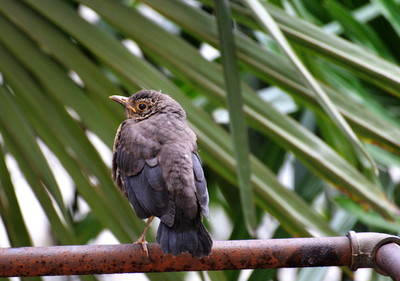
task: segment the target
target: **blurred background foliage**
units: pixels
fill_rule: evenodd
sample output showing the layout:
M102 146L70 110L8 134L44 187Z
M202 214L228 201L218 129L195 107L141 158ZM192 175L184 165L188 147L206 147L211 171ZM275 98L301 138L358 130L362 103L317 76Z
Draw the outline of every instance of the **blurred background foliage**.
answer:
M89 0L0 0L0 214L5 236L0 236L0 246L24 246L44 244L79 244L96 243L98 237L107 230L122 244L135 241L144 224L135 216L126 200L119 194L110 177L111 149L117 127L124 118L122 108L107 98L113 94L129 95L140 88L152 88L169 94L186 108L189 123L197 134L209 186L211 215L207 225L215 240L345 235L348 230L371 231L399 234L400 100L400 6L398 0L317 1L303 0L231 1L227 11L232 13L232 20L217 20L213 1L153 0L131 1ZM149 280L183 280L196 277L202 280L348 280L354 277L337 269L318 268L293 270L290 277L282 277L284 270L268 270L213 272L191 275L181 273L147 274ZM244 116L247 126L229 126L226 90L233 87L242 95ZM313 73L311 78L323 91L332 109L346 120L352 130L347 131L333 118L320 96L305 78L307 73ZM235 44L221 47L218 31L232 34ZM290 48L306 68L298 69L284 52L285 48ZM224 76L224 65L236 65L238 73ZM374 273L367 273L361 280L387 280ZM275 24L266 26L260 14L268 12ZM235 153L233 142L238 147L249 147L249 153ZM39 222L35 208L44 213L47 222ZM271 36L282 32L290 45ZM84 276L79 279L106 279L112 276ZM232 104L242 101L230 95Z

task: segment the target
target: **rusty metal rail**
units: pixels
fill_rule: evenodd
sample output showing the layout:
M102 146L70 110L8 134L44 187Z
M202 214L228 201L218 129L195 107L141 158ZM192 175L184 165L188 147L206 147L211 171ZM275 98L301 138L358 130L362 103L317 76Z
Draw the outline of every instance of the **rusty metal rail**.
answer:
M377 251L375 259L376 259L376 263L380 270L381 271L392 277L396 281L400 281L400 246L395 243L388 243L380 247Z
M348 237L302 238L282 239L225 241L215 241L211 255L200 259L185 253L178 256L164 255L157 244L148 244L149 255L147 258L140 245L134 244L109 245L61 246L9 248L0 248L0 277L23 276L68 275L97 274L141 272L190 271L209 270L258 269L290 267L351 266L357 265L354 270L361 267L371 267L371 259L366 259L363 252L357 253L358 250L365 251L366 248L360 247L367 235L361 236L361 240L354 232ZM394 242L398 244L397 237L381 234L380 238L386 239L385 242ZM388 266L379 263L379 270L386 272ZM395 265L400 269L400 260L396 260ZM379 250L379 255L384 257L386 253ZM358 247L354 247L354 242L359 243Z

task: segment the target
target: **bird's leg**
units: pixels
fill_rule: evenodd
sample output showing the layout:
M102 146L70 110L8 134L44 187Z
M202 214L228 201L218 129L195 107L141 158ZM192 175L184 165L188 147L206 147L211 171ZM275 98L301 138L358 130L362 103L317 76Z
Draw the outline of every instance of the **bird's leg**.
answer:
M147 257L148 257L148 251L146 243L147 243L146 238L146 234L149 227L154 218L154 216L152 216L147 219L145 227L142 233L136 242L133 243L136 244L138 243L141 244L142 247L144 252L145 252Z

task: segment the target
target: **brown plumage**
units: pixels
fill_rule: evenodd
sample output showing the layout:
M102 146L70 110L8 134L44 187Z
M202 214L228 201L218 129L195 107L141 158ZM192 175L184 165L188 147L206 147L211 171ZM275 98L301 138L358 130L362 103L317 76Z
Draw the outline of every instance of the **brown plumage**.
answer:
M114 144L112 171L112 176L116 185L127 197L139 218L149 218L148 225L154 216L161 219L157 234L157 241L161 246L164 253L170 253L174 255L187 251L196 256L209 256L213 241L202 223L202 213L208 218L208 194L203 171L201 166L196 143L196 136L186 123L186 115L182 107L170 97L153 90L142 90L128 98L119 96L111 96L110 98L124 105L128 119L119 126ZM138 242L145 246L145 236L146 226L145 230Z

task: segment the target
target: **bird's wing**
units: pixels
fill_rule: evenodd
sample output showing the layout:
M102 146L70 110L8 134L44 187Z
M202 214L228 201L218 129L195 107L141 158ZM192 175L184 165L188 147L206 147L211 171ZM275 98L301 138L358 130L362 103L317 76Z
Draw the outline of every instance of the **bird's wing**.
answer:
M204 172L201 165L201 161L197 153L193 152L192 155L192 159L195 182L196 190L196 195L199 202L202 210L207 219L209 218L209 211L208 206L209 200L206 181L204 174Z
M152 216L157 216L165 220L166 225L172 225L174 218L174 209L170 202L169 195L164 183L162 171L157 158L157 155L161 145L150 138L143 136L141 127L124 122L121 126L117 134L114 147L113 164L113 176L116 183L119 187L125 193L139 218L146 218Z
M162 221L169 225L173 225L174 215L173 208L170 201L168 192L166 188L163 180L161 168L158 163L154 166L149 165L148 162L156 162L154 158L145 162L143 169L135 175L131 176L125 176L125 180L124 180L128 198L137 213L138 217L145 218L152 216L160 217Z

